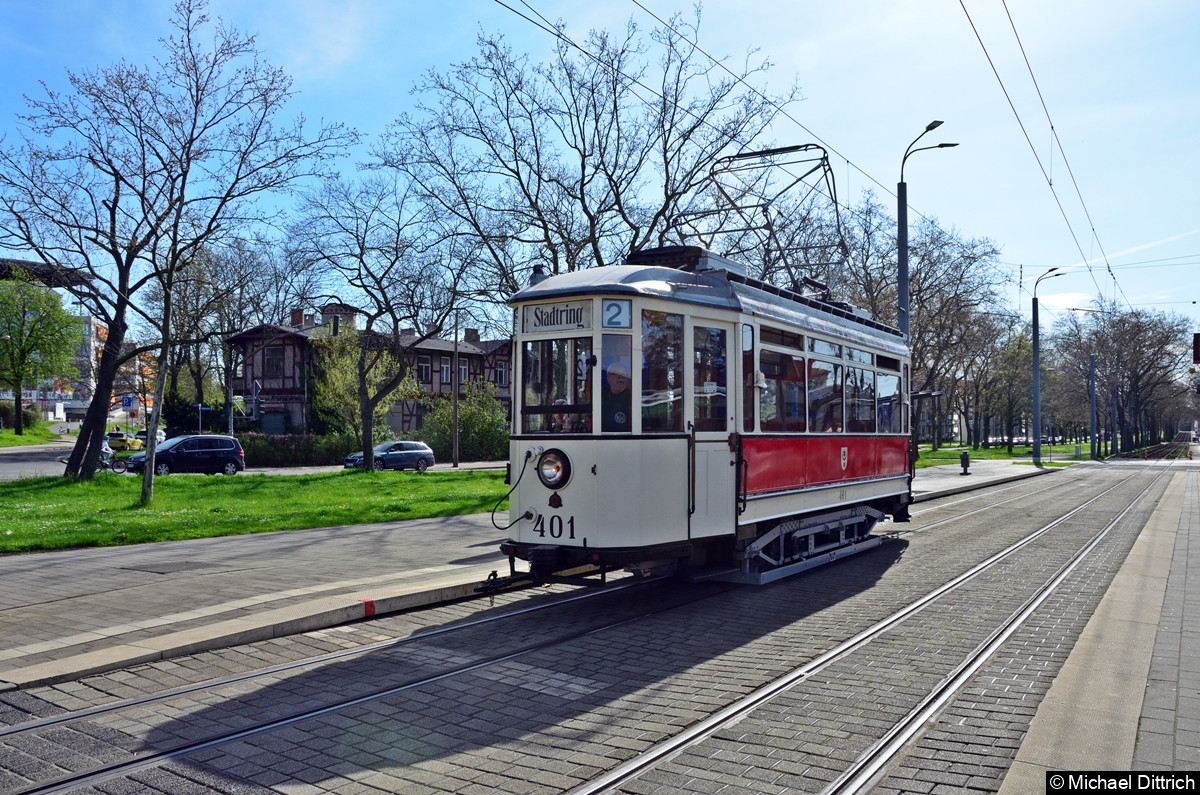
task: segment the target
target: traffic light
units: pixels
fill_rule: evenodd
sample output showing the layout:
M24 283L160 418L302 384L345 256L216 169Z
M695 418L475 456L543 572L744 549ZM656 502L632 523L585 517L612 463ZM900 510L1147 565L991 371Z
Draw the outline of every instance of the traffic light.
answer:
M1193 364L1200 364L1200 333L1195 333L1193 336Z

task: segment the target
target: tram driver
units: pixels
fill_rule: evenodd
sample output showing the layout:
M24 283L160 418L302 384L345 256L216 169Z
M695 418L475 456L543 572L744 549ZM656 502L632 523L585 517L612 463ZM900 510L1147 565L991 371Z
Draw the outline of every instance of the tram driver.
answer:
M554 401L556 411L553 415L553 420L551 428L552 431L562 433L569 433L575 430L575 419L572 415L565 414L567 403L566 399L560 398Z
M630 371L626 365L617 362L610 365L605 374L606 385L601 404L602 414L602 423L601 430L607 432L631 431L631 410Z

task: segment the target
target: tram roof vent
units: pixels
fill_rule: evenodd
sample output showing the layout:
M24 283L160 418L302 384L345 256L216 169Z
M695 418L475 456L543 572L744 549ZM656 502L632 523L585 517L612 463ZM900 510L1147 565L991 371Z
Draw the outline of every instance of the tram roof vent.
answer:
M725 271L746 278L748 269L742 264L697 246L668 246L658 248L646 249L631 253L626 260L628 264L662 266L687 271Z

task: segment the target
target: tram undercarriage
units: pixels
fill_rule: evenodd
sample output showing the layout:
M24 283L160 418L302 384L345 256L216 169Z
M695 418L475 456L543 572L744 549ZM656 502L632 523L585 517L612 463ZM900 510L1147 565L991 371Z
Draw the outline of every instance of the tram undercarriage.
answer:
M739 542L735 558L738 567L736 571L715 575L711 579L749 584L765 584L879 545L883 539L869 534L877 523L886 518L884 513L868 506L856 506L848 510L834 511L812 516L789 518L776 523L766 531Z
M649 547L593 549L563 546L519 544L509 541L501 545L501 550L509 556L510 574L502 578L495 573L475 590L486 592L528 582L603 585L609 571L628 570L642 575L674 573L692 581L713 580L745 584L762 585L878 546L884 539L870 533L887 516L883 511L863 504L839 510L743 526L736 539L732 535ZM529 561L529 572L516 571L516 559Z

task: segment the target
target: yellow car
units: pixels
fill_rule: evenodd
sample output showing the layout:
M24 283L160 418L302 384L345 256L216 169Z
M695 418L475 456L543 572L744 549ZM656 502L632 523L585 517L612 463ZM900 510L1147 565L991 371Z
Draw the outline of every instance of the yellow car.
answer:
M114 451L141 450L144 446L143 441L132 435L118 431L108 432L107 437L108 446Z

